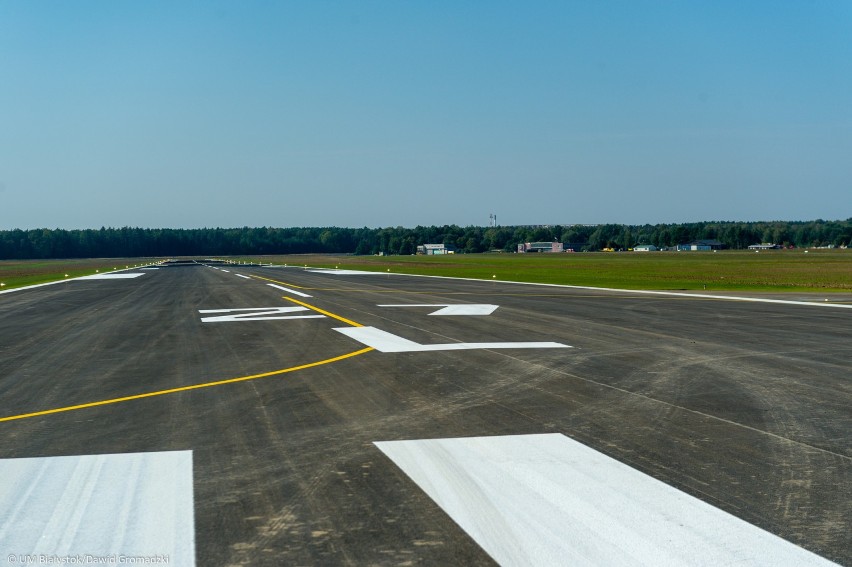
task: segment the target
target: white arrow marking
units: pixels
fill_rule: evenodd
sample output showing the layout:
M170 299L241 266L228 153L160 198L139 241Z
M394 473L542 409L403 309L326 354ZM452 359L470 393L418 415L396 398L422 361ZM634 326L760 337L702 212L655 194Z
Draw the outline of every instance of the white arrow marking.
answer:
M560 434L510 436L378 442L374 443L487 552L501 565L619 565L698 566L831 565L835 564Z
M380 307L444 307L428 315L438 316L487 316L494 312L499 306L491 304L391 304L377 305Z
M355 340L384 353L399 352L416 352L462 350L485 349L519 349L542 348L573 348L567 345L553 342L507 342L485 343L452 343L423 345L392 334L373 327L366 326L364 327L357 327L335 328L335 330Z
M228 315L222 315L211 317L204 317L200 320L205 323L212 322L228 322L251 321L314 318L323 318L325 315L284 315L290 313L310 310L304 307L264 307L262 308L245 308L225 309L199 310L199 313L228 313Z

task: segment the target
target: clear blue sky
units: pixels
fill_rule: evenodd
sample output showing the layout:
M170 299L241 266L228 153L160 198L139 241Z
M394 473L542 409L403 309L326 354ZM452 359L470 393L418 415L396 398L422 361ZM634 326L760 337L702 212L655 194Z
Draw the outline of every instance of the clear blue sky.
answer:
M451 1L256 2L250 1L0 1L0 228L311 226L487 225L492 212L500 224L647 223L711 220L808 220L852 218L852 1L553 1L549 2Z

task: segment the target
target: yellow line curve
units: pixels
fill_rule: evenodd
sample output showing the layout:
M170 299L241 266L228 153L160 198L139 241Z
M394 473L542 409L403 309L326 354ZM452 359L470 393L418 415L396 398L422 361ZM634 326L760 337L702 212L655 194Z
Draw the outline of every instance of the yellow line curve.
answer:
M16 415L0 418L0 422L10 421L58 413L71 411L153 397L198 389L223 385L252 380L293 372L336 362L372 351L372 346L360 350L331 358L284 369L246 376L168 389L99 401Z

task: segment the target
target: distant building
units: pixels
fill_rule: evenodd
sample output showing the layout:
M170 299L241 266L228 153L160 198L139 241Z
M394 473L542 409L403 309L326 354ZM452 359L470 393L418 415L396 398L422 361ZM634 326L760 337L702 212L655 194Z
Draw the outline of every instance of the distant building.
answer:
M424 244L417 247L417 254L426 255L435 255L454 254L456 250L455 246L446 244Z
M635 251L657 251L658 249L655 245L651 244L640 244L633 247L634 252Z
M529 243L524 243L518 244L517 253L543 252L541 253L554 253L563 252L563 244L559 242L531 242Z
M697 251L720 250L724 248L725 246L721 241L709 239L711 240L698 240L685 244L680 244L677 246L677 250L682 251Z
M776 244L764 243L761 244L754 244L749 246L748 249L753 250L762 250L781 249L783 246Z

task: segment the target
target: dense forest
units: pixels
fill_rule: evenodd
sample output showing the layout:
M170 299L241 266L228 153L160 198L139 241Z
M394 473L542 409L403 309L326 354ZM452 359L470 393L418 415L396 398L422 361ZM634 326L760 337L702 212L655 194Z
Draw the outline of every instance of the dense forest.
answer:
M661 248L703 239L719 240L729 249L742 249L756 243L771 243L794 247L846 246L852 242L852 218L843 221L769 222L704 222L683 224L631 225L607 224L599 225L463 227L453 225L409 228L339 228L335 227L301 228L222 228L176 229L110 228L78 230L49 229L0 231L0 259L35 259L58 258L200 256L320 253L377 254L414 254L418 245L426 243L441 243L455 246L459 252L515 251L518 243L526 242L559 241L576 250L593 251L605 248L627 249L639 244L652 244Z

